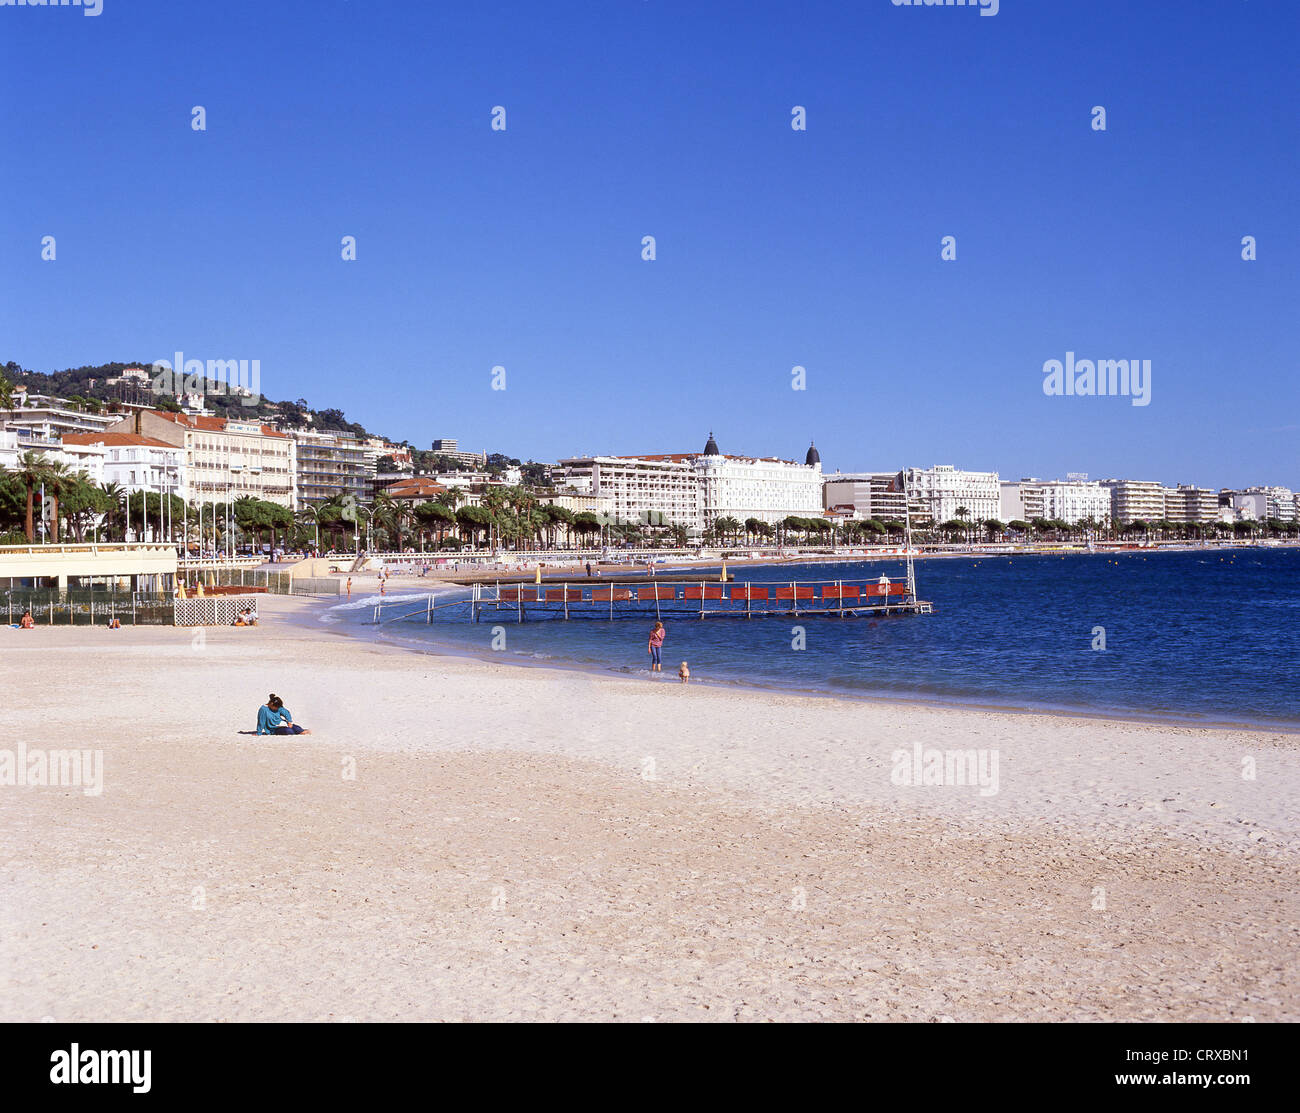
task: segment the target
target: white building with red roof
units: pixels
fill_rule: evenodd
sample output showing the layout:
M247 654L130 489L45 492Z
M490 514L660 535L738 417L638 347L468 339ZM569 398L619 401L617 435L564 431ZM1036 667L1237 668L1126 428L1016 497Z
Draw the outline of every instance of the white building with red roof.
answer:
M290 437L255 419L242 420L151 410L133 412L108 432L134 434L183 449L189 502L220 503L248 496L296 509L296 463L295 442Z
M100 482L117 485L128 492L144 491L160 494L172 494L188 501L188 470L185 464L186 453L184 447L170 444L156 438L126 432L104 432L89 434L65 435L63 441L65 452L77 445L88 449L97 447L103 450Z

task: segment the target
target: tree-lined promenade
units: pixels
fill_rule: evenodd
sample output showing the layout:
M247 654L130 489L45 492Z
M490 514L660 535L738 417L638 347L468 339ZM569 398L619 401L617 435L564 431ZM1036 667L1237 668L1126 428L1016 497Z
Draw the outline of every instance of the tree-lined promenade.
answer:
M343 494L297 511L250 496L201 506L174 495L125 490L115 484L95 485L87 476L36 452L25 452L14 470L0 470L0 544L76 541L166 540L199 551L290 550L459 552L468 549L559 551L597 548L838 547L901 544L907 536L907 523L896 518L856 520L791 516L774 523L755 518L720 517L703 530L693 530L651 512L632 522L568 509L545 500L552 490L517 486L490 487L474 502L454 487L425 502L411 503L381 493L368 504ZM914 544L1125 541L1146 542L1282 539L1300 536L1300 523L1276 520L1223 523L1181 523L1163 520L1116 523L1087 519L1073 524L1040 518L1027 521L976 520L960 507L955 518L939 524L913 519L910 532Z

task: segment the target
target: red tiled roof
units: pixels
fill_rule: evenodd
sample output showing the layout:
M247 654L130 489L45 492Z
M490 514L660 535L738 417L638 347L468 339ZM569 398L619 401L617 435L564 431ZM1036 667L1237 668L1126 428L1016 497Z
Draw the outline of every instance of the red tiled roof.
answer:
M157 439L141 435L125 433L103 432L84 434L63 434L62 442L80 445L88 445L103 444L107 446L126 446L131 445L166 448L175 450L177 446L172 445Z
M152 414L183 426L203 431L218 432L226 432L227 419L213 416L191 415L166 411L147 411ZM261 435L287 439L287 435L265 424L260 424Z
M383 489L384 493L396 498L427 497L431 498L448 490L445 486L423 477L412 477L394 482Z

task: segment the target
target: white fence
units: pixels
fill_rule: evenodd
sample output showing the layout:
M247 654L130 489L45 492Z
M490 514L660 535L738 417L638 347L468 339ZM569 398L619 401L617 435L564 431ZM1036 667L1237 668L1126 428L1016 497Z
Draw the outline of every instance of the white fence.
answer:
M175 600L175 626L206 626L233 625L238 615L247 608L251 608L255 618L257 614L257 595L240 596L224 595L195 597Z

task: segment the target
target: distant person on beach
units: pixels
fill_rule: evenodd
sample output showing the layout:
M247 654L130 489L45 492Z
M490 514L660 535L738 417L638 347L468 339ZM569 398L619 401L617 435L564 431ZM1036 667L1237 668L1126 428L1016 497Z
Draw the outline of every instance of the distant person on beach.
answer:
M30 611L25 611L20 620L20 628L25 629L33 629L35 624Z
M121 628L121 624L120 619L115 616L112 616L108 624L108 629L116 630Z
M290 713L278 696L272 693L268 698L267 703L259 708L257 723L257 735L287 735L310 734L310 730L295 724Z
M348 599L350 600L352 588L352 580L350 576L347 580L346 589Z
M587 561L587 579L591 579L591 561Z
M689 683L690 677L690 672L688 662L683 661L680 666L678 675L682 683Z
M662 672L661 659L661 651L666 635L666 631L662 623L657 620L649 636L648 648L651 659L651 672Z

